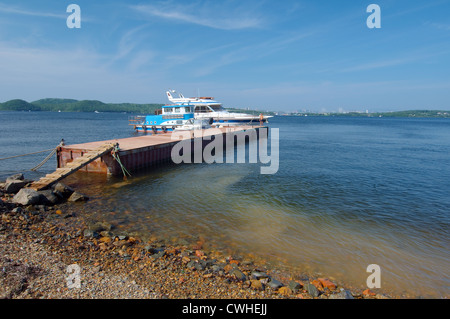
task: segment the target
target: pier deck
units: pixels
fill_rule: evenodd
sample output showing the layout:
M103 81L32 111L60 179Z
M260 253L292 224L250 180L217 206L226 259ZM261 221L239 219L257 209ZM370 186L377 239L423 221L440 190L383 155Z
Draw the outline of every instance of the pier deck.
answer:
M70 163L85 154L106 144L118 144L119 148L118 155L123 166L129 171L134 171L139 169L146 168L159 163L171 161L171 151L173 146L181 140L194 139L192 130L188 135L181 136L182 132L188 132L190 131L178 131L174 133L170 132L103 141L97 141L79 144L68 145L60 147L57 152L57 164L59 169L65 167ZM122 171L119 164L109 152L108 152L81 168L80 170L88 172L105 173L113 175L121 175ZM202 136L213 136L222 134L235 133L253 129L257 132L262 128L268 128L263 126L239 126L235 127L218 128L202 130ZM209 140L203 140L202 148L211 141Z

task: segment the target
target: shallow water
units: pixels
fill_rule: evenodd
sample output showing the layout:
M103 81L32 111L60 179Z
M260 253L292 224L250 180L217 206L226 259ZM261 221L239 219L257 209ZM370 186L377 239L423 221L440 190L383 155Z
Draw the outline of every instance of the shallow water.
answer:
M395 293L428 297L448 297L450 292L449 260L450 186L450 121L445 119L277 117L271 120L270 127L280 129L280 168L275 175L260 175L261 164L192 164L161 166L156 169L134 174L130 181L124 182L119 178L108 178L102 175L79 173L67 180L92 197L85 207L89 217L108 220L125 230L138 232L144 236L151 234L164 238L204 239L209 248L246 253L310 273L320 273L364 289L368 275L366 269L369 264L378 264L381 269L381 289ZM2 112L0 116L0 158L55 147L63 137L68 144L131 136L126 114ZM0 162L0 179L16 171L32 167L41 161L46 154ZM26 177L35 178L54 169L55 159L37 173L27 173ZM16 130L18 119L27 129Z

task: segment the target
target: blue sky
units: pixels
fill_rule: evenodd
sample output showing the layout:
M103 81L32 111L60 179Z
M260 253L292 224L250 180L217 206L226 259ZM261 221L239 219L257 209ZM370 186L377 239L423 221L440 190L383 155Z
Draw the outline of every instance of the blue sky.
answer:
M187 96L212 96L224 103L224 107L239 107L291 111L300 110L323 111L354 110L385 111L411 109L450 109L450 0L408 1L403 0L339 1L260 1L231 0L211 1L136 1L114 0L105 1L71 0L8 1L0 0L0 103L15 98L31 101L47 97L101 100L105 102L166 103L165 90L174 88ZM366 24L367 16L366 8L373 2L381 7L381 29L369 29ZM66 7L73 2L81 7L81 29L68 29Z

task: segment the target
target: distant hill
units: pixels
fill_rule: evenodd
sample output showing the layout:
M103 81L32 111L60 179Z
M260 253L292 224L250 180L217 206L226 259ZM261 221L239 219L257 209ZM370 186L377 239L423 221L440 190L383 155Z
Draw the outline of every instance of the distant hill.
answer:
M421 118L450 118L450 111L436 110L409 110L405 111L383 112L366 113L364 112L359 112L327 113L313 113L309 112L301 113L292 113L284 114L282 115L299 116L320 116L343 117L398 117Z
M42 109L38 106L23 100L19 99L13 99L15 100L11 100L4 103L0 103L0 110L9 111L30 111L28 110L35 111L39 111Z
M92 112L96 111L101 112L120 112L141 113L145 114L153 112L164 104L144 104L122 103L105 103L95 100L83 100L81 101L72 99L50 98L45 98L30 103L20 99L12 100L2 103L0 103L0 111L50 111L73 112Z

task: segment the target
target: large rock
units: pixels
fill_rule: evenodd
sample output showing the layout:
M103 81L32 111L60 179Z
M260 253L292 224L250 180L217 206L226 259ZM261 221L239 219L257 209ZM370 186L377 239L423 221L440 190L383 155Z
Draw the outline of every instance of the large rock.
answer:
M7 177L6 182L11 181L20 180L24 180L24 175L20 173L16 174L15 174L11 176Z
M4 191L7 193L17 193L17 192L28 184L28 182L23 180L7 180L6 184L5 182Z
M13 198L13 203L20 204L25 206L29 205L33 205L38 204L41 200L41 196L43 196L36 191L35 190L26 188L22 188Z
M53 192L52 190L43 190L37 192L41 195L41 199L45 205L54 205L58 203L59 199Z

